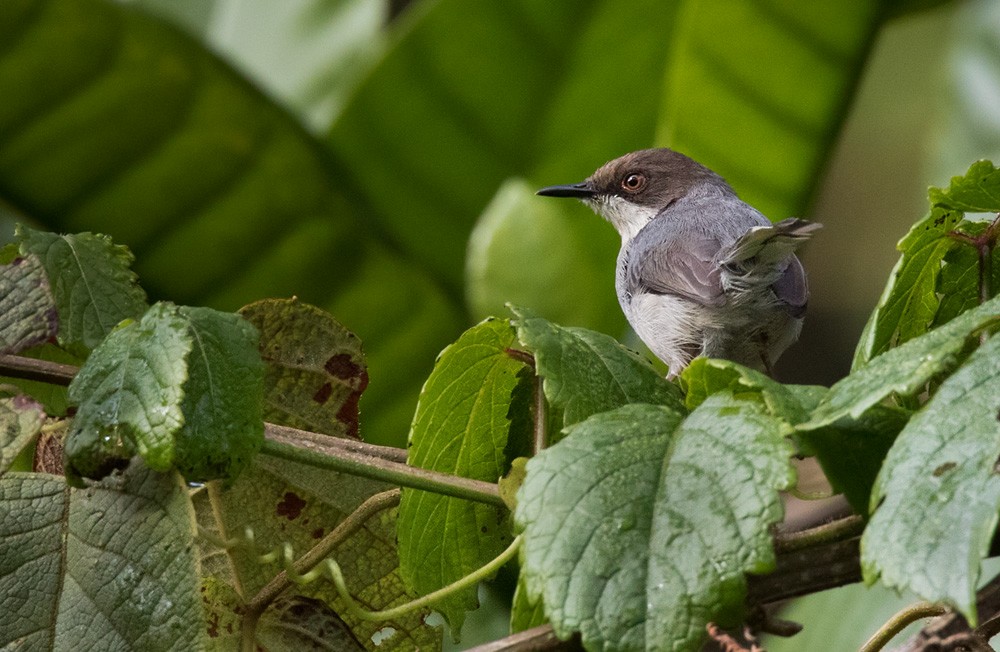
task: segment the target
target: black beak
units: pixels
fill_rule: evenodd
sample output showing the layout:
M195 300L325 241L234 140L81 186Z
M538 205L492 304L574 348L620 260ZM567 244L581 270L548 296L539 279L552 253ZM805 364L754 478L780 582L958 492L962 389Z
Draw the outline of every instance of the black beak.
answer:
M536 195L558 197L570 197L582 199L591 198L597 194L589 182L582 182L576 184L551 186L540 189L536 193Z

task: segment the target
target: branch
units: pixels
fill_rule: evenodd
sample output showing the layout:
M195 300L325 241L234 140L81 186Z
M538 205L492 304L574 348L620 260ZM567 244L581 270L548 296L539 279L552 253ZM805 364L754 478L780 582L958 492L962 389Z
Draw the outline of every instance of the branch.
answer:
M380 457L373 457L366 453L341 444L337 438L284 427L268 426L261 453L322 468L383 481L405 487L430 491L440 494L498 506L506 507L495 484L423 469Z
M76 366L52 362L14 355L2 354L0 358L0 375L28 380L37 381L67 387L80 368Z

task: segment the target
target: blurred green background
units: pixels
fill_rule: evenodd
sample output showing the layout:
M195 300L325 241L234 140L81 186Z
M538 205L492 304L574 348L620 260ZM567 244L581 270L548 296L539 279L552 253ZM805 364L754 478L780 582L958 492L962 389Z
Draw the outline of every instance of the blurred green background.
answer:
M538 186L579 181L605 161L642 146L673 145L723 174L742 196L776 220L795 214L826 224L803 254L813 293L802 338L778 366L783 380L828 384L847 373L855 343L896 259L895 243L927 209L926 186L943 185L978 158L1000 159L1000 3L990 0L953 2L850 0L838 3L573 0L552 1L380 0L7 0L0 7L0 198L5 236L17 220L54 230L106 232L133 249L143 284L154 297L232 309L260 297L296 295L325 307L362 337L369 357L372 383L362 402L362 435L372 442L403 445L420 387L438 352L468 326L512 300L558 322L600 329L635 345L617 308L612 284L617 235L583 206L533 197ZM853 649L826 637L819 648L800 637L790 649ZM854 622L844 636L865 637L871 630Z

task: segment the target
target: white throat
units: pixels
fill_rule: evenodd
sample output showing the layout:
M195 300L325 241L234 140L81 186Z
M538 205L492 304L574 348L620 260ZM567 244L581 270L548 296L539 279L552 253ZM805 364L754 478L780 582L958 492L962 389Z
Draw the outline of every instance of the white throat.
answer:
M652 207L640 206L615 195L603 195L585 201L590 207L613 225L621 236L623 245L629 241L658 214L658 210Z

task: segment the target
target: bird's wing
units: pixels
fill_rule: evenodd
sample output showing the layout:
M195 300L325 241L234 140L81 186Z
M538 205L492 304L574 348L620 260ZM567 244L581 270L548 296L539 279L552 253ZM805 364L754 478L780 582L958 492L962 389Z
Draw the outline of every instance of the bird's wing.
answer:
M795 250L821 228L820 224L795 218L790 218L772 225L753 227L724 252L720 252L719 263L724 272L723 283L726 288L745 289L757 284L770 286L775 295L793 316L800 316L804 312L808 297L806 276L801 264L794 254Z
M627 269L627 287L631 290L637 289L659 294L677 295L704 305L719 305L724 302L724 290L721 271L714 259L719 249L718 241L707 237L685 239L683 248L679 247L676 242L656 243L634 252L630 258L636 262Z

